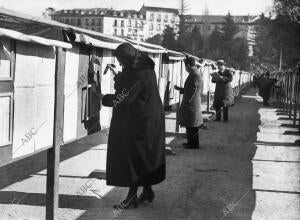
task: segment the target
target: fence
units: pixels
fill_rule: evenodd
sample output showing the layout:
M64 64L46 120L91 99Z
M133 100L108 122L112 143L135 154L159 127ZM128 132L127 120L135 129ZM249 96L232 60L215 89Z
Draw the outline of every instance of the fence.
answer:
M279 88L278 88L276 93L276 97L280 102L283 111L288 114L289 119L293 120L293 126L296 126L298 119L298 132L300 132L300 125L299 112L300 104L299 106L300 100L300 70L298 67L297 69L285 71L286 72L281 72L275 73L275 78L277 78Z

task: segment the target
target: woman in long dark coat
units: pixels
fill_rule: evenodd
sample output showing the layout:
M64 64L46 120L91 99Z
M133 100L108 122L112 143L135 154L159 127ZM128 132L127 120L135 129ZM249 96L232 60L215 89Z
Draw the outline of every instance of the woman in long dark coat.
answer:
M128 195L123 202L115 207L127 208L133 205L135 208L139 202L148 200L150 203L154 198L154 193L151 186L159 183L165 179L165 122L163 106L159 94L156 77L154 70L154 62L147 56L138 52L131 44L126 43L119 46L116 50L116 56L118 60L123 67L123 71L115 77L115 94L109 94L104 96L102 101L103 105L113 107L113 111L110 128L108 142L106 176L108 185L125 187L129 187ZM137 198L137 192L138 186L143 186L143 191L139 198Z

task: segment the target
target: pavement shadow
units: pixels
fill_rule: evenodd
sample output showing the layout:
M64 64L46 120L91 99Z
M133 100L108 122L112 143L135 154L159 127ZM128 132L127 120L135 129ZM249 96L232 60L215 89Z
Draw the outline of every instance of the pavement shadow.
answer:
M1 167L0 168L0 190L12 184L26 179L30 177L30 175L38 173L42 170L46 169L47 165L47 151L42 151L40 152ZM64 145L61 147L60 160L61 162L78 155L100 144L103 144L107 142L107 128L104 131L98 132L75 141Z
M46 195L42 193L34 193L11 191L1 191L0 194L0 203L3 204L14 204L32 206L45 206L46 204ZM99 206L100 200L97 198L93 196L68 195L64 194L60 194L59 197L59 208L66 208L73 209L86 210L92 207L94 207ZM16 198L21 198L19 199L14 199Z

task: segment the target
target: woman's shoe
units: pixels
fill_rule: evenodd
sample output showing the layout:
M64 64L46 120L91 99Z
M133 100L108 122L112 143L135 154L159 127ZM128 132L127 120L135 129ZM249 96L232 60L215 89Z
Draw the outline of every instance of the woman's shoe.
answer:
M135 197L135 198L128 201L126 200L123 201L119 204L114 205L113 208L116 209L127 209L131 207L136 208L138 207L138 203L139 201L137 197Z
M155 194L153 193L145 193L143 191L139 197L139 201L141 202L148 201L150 203L152 202L155 197Z

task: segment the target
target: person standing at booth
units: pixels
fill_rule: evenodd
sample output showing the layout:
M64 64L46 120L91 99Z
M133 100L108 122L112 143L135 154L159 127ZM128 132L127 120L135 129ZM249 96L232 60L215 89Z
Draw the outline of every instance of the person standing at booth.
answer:
M267 71L264 78L261 80L260 85L259 94L263 99L263 105L268 107L270 106L269 101L271 95L271 91L272 87L278 87L274 85L277 83L277 79L273 78L270 78L270 74L269 71Z
M154 71L154 62L146 55L139 52L129 43L124 43L117 47L115 54L119 62L123 66L123 70L114 77L116 94L108 94L103 96L102 100L102 104L113 108L112 116L109 133L107 151L107 162L106 173L107 185L126 187L130 187L126 199L119 204L115 205L114 208L126 209L132 206L137 207L139 202L147 201L151 203L154 198L154 193L152 189L152 185L157 184L165 179L166 166L165 157L165 117L162 103L157 86L156 75ZM143 191L139 197L137 197L137 191L139 186L143 186Z
M203 81L202 72L197 68L195 59L189 56L185 61L185 65L186 69L189 74L186 80L183 88L176 86L175 85L175 89L179 90L182 95L183 93L183 99L180 107L179 114L179 125L186 127L187 143L184 144L185 148L192 149L199 149L199 136L198 132L200 127L203 126L203 120L201 108L201 96L203 88Z
M213 83L216 83L213 106L216 112L216 117L215 121L220 121L221 119L221 114L223 111L223 120L224 122L228 122L228 105L225 104L226 100L231 99L232 95L232 93L231 82L233 77L231 72L225 67L225 63L223 60L219 60L218 59L217 64L219 71L213 75L212 80Z

